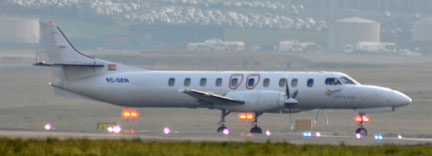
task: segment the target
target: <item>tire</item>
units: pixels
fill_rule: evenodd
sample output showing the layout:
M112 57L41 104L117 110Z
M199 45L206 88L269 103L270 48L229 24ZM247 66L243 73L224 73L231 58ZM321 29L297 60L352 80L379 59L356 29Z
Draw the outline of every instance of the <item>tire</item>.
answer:
M217 131L217 132L221 133L219 132L223 132L224 129L228 127L222 126L218 128Z
M262 132L261 128L259 127L254 127L250 130L250 134L251 133L261 134Z
M366 129L364 128L358 128L356 131L356 135L357 133L361 134L362 137L366 137L368 133Z

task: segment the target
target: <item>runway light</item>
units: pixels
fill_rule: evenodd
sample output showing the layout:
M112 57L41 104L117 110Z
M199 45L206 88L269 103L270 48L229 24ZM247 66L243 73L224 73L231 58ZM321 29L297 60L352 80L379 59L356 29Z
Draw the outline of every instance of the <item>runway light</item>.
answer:
M136 132L136 130L132 129L130 130L130 134L135 134Z
M52 129L52 125L50 123L46 123L44 127L44 128L46 131L50 131Z
M224 136L225 135L229 135L230 132L228 128L224 128L223 131Z
M374 134L374 139L377 140L383 140L383 136L380 134Z
M303 134L304 137L311 137L312 136L312 132L310 131L304 131Z
M240 114L239 117L240 119L245 120L246 119L246 115L242 114Z
M358 140L359 139L363 136L359 133L356 133L355 136Z
M315 137L319 138L320 136L321 138L321 133L320 132L316 132L315 135Z
M249 137L252 136L254 135L251 133L248 133L245 135Z
M120 133L121 131L122 130L120 125L114 125L116 126L112 127L112 132L115 133Z
M265 132L266 136L270 136L271 134L270 130L268 130Z
M402 139L403 138L401 134L399 134L398 137L398 139Z
M124 129L123 132L125 133L129 133L131 132L127 129Z
M53 20L48 21L51 23L53 23Z
M167 127L166 126L163 130L164 134L167 135L170 133L170 129Z
M109 133L119 133L123 130L122 129L120 125L117 125L113 126L109 126L107 130Z

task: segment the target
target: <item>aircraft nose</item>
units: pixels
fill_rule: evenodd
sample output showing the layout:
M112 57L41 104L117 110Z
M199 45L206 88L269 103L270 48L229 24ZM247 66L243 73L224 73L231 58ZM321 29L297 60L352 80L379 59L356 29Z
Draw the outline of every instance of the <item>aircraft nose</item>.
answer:
M394 100L396 104L395 105L395 106L399 106L399 107L408 105L408 104L412 103L412 99L406 95L398 91L394 90L393 93L394 91Z

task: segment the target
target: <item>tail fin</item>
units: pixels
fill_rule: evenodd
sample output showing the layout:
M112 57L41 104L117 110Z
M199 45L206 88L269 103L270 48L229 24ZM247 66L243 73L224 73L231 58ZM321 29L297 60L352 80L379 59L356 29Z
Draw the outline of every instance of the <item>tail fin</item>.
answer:
M99 59L85 55L76 50L57 25L52 20L49 22L44 22L40 21L40 31L41 35L40 43L42 50L36 53L36 65L40 66L61 67L59 68L53 68L53 81L49 82L54 89L55 95L61 96L85 98L86 97L64 88L66 84L70 85L74 83L74 81L103 74L112 73L132 71L137 71L138 69L122 65L118 65L115 63L108 61Z
M73 47L73 46L58 26L51 20L50 22L46 22L40 21L40 31L41 35L40 43L42 50L36 51L36 64L33 65L41 66L56 67L61 67L57 70L54 70L54 79L62 80L67 79L67 80L83 78L105 73L111 73L129 71L135 71L139 69L117 64L112 62L88 56L81 53Z
M35 65L52 66L83 66L102 67L105 65L101 64L96 64L96 59L92 57L83 54L76 50L58 26L51 20L50 22L46 22L40 21L41 39L41 45L44 50L38 51L36 56L37 62Z

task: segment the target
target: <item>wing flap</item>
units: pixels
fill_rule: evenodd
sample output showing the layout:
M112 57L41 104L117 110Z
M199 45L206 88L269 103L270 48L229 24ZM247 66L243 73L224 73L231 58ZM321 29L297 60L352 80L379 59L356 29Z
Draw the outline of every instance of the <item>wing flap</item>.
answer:
M236 100L232 99L232 98L216 94L209 92L200 91L198 90L188 89L186 90L179 90L182 92L196 99L197 99L197 101L203 104L224 105L238 105L245 104L245 102L244 101Z

